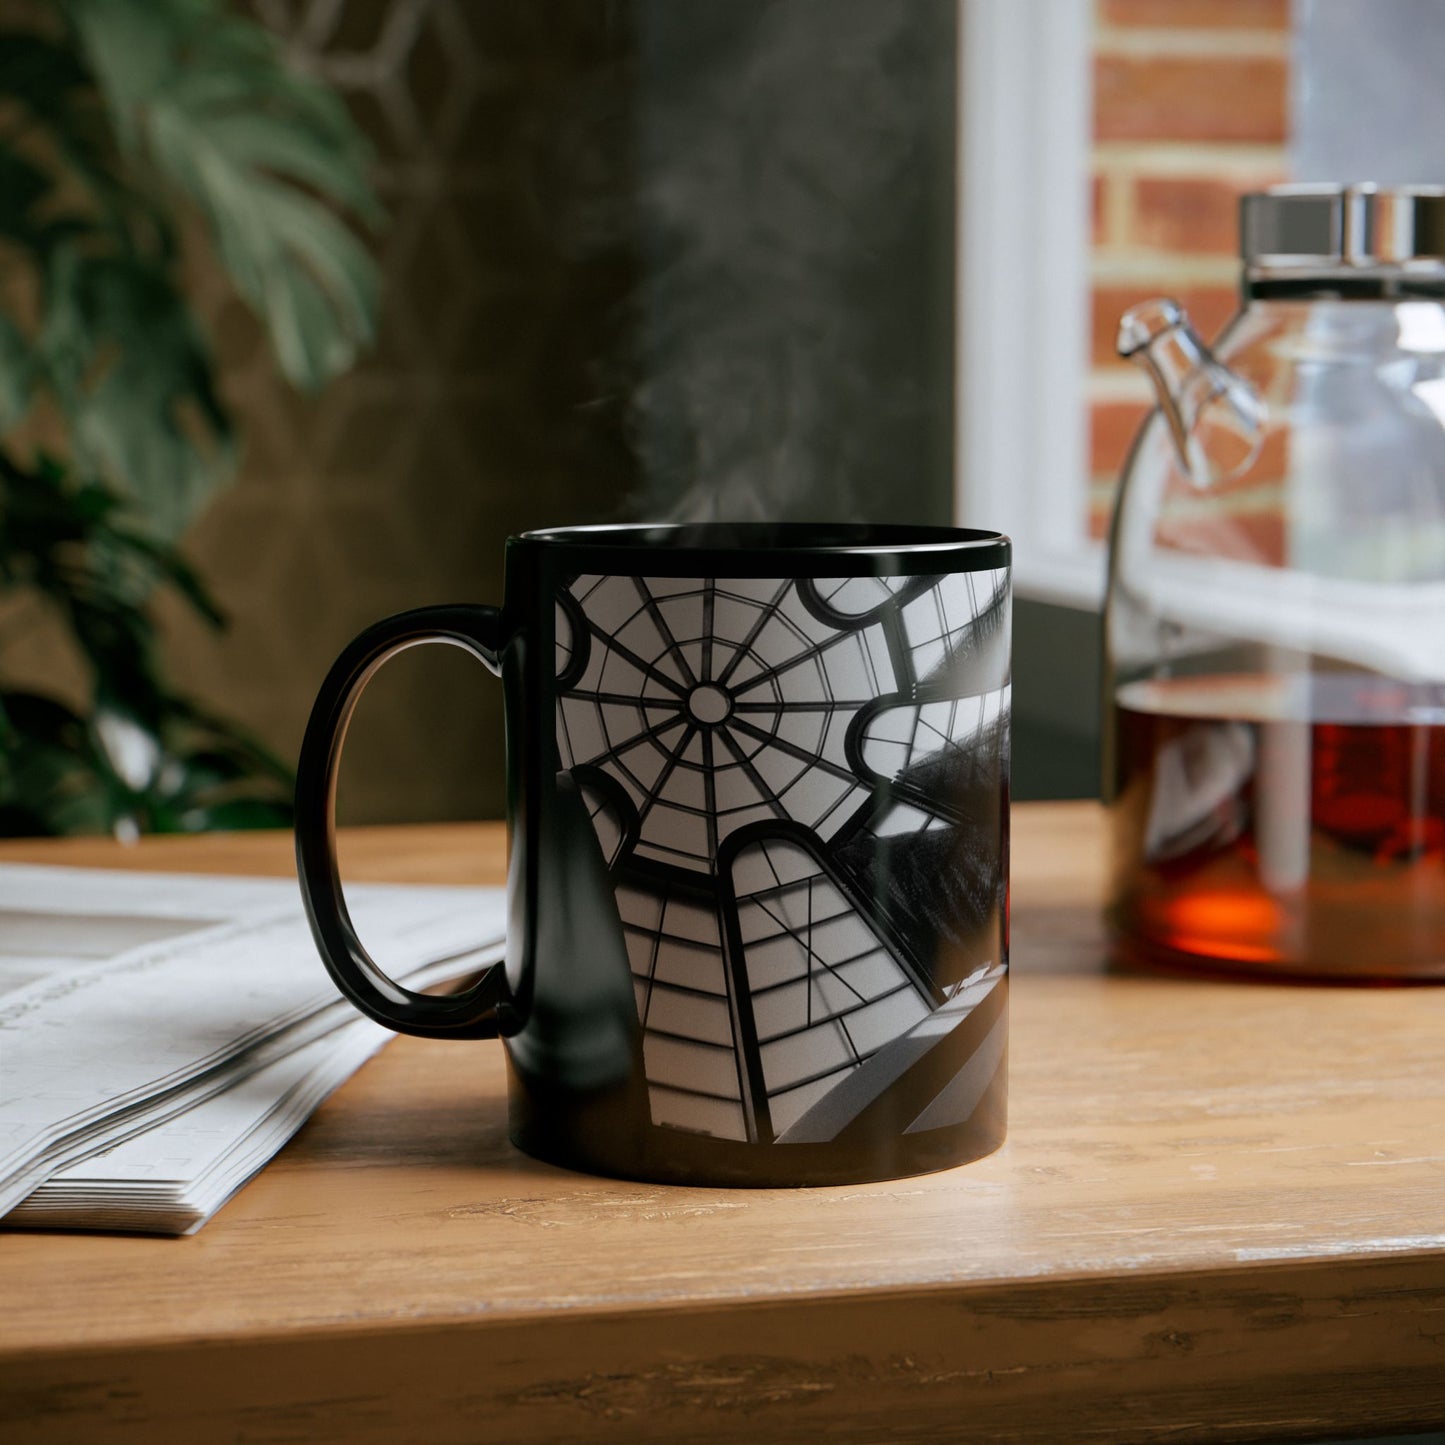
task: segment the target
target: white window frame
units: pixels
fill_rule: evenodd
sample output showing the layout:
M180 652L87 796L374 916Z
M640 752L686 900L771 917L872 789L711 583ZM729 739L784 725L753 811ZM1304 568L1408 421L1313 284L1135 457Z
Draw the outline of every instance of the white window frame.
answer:
M1092 105L1092 0L959 0L959 168L957 231L959 252L956 336L955 514L960 524L1002 530L1014 539L1014 589L1019 596L1088 609L1102 606L1106 550L1088 537L1088 330Z

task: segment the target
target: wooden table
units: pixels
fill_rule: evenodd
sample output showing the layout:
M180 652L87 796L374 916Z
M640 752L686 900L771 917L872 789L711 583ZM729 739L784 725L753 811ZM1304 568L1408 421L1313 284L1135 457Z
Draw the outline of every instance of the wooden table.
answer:
M1108 975L1097 913L1103 858L1101 818L1089 804L1016 809L1010 1142L994 1157L952 1172L895 1183L811 1191L676 1189L590 1179L527 1160L508 1146L499 1047L399 1039L339 1092L277 1160L194 1239L0 1235L0 1440L169 1441L841 1440L846 1441L1269 1439L1426 1429L1445 1419L1445 989L1313 989ZM350 877L464 882L501 879L504 843L496 826L357 831L346 840ZM286 839L248 836L149 843L129 851L105 843L5 846L0 857L190 870L288 871Z

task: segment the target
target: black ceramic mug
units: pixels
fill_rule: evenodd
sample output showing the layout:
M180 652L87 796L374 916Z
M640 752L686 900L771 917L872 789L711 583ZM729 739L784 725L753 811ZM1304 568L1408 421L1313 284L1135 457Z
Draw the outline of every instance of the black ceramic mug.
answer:
M529 1154L574 1168L639 1179L700 1184L805 1185L899 1177L963 1163L992 1151L1004 1139L1006 1095L1010 544L996 533L896 526L702 525L590 527L528 533L506 543L505 606L428 607L375 624L344 651L323 684L305 736L298 773L297 850L303 893L319 951L337 985L366 1015L404 1033L453 1038L503 1037L509 1062L511 1138ZM366 680L394 652L432 640L462 645L502 677L505 695L510 837L508 955L467 992L450 997L414 994L384 976L355 935L338 880L332 823L336 770L347 719Z

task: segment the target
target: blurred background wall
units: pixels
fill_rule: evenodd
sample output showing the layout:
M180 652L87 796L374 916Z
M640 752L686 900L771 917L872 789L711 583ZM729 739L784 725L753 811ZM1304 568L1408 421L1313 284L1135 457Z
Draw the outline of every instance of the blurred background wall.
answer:
M1439 82L1445 63L1445 11L1430 0L1295 0L1297 83L1292 106L1292 154L1296 178L1301 181L1370 179L1382 184L1445 184L1445 146L1441 140L1441 125L1445 120L1445 95Z
M371 141L388 220L373 239L384 282L380 344L361 366L311 399L289 389L250 315L206 263L192 262L189 289L212 337L245 449L241 475L183 540L232 622L216 637L173 599L162 611L168 676L293 759L316 683L341 646L374 617L444 600L498 600L503 537L536 526L634 518L777 516L945 522L953 513L960 0L233 0L276 34L291 59L335 87ZM1069 481L1091 538L1105 538L1119 471L1150 402L1144 379L1113 354L1119 314L1146 295L1178 295L1206 336L1216 333L1237 304L1236 209L1240 193L1290 178L1442 181L1434 127L1445 26L1435 0L1083 0L1092 16L1092 235L1087 267L1092 327L1074 382L1088 407L1089 453ZM348 747L340 813L349 822L499 815L503 807L500 699L493 682L458 651L422 648L396 659L369 689ZM1098 790L1100 633L1095 609L1054 607L1021 595L1015 614L1014 789L1017 798L1091 796ZM6 687L46 691L85 710L86 669L52 608L12 586L0 603ZM1029 422L1046 427L1055 397L1030 398ZM32 0L0 0L7 21L36 13Z
M314 401L296 398L279 384L253 324L204 273L196 279L248 448L242 474L188 537L189 551L233 620L218 638L173 612L168 619L171 666L192 688L294 757L312 694L332 656L367 622L393 610L446 600L500 600L502 539L530 527L634 516L773 515L948 520L951 504L955 7L951 0L879 5L870 0L547 0L254 0L254 10L302 62L338 86L372 139L389 223L377 242L385 279L382 333L377 354ZM348 743L339 810L343 823L495 816L503 812L500 694L487 674L454 649L417 649L393 661L370 687Z
M389 221L375 241L385 280L380 346L365 364L312 400L287 390L246 312L203 267L193 281L247 445L241 476L187 537L188 550L233 621L219 638L173 607L164 615L172 674L292 758L320 674L355 631L386 612L443 600L498 600L503 537L529 527L634 517L771 515L945 521L951 516L958 22L953 0L248 0L296 60L336 85L371 139ZM1092 342L1080 374L1089 406L1090 454L1080 482L1092 536L1105 535L1117 474L1149 400L1142 379L1113 356L1116 318L1138 298L1178 294L1206 333L1217 331L1236 303L1235 210L1239 193L1289 177L1292 143L1312 176L1363 164L1401 130L1379 76L1414 75L1397 52L1426 54L1432 4L1408 0L1093 0ZM422 648L396 659L369 689L348 746L340 815L351 822L500 815L503 805L499 692L459 651ZM1098 789L1098 617L1021 598L1015 614L1015 796L1090 796ZM1379 98L1376 127L1339 124L1347 73ZM57 656L41 624L7 657L38 676L54 674Z

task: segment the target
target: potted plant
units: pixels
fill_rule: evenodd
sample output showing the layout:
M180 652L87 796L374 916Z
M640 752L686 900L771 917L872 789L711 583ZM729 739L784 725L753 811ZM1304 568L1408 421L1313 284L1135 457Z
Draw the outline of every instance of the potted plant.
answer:
M59 614L90 678L85 705L6 684L3 627L0 631L0 833L174 830L280 824L290 819L290 770L243 731L190 698L165 674L151 612L155 593L170 588L217 626L222 616L177 548L185 528L235 470L238 432L219 392L215 360L183 290L183 260L197 239L212 251L237 294L261 320L280 369L294 386L314 391L348 368L374 337L378 273L350 222L377 222L366 148L338 96L288 65L274 36L217 0L37 0L0 32L0 607L26 591Z

